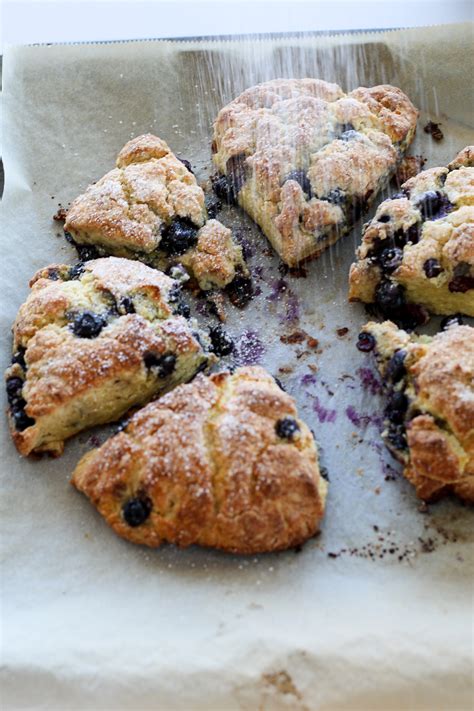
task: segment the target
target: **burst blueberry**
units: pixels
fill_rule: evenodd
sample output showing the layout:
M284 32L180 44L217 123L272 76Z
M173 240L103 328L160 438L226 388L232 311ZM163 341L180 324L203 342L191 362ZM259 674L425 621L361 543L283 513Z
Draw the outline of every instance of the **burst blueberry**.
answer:
M239 308L244 307L251 299L253 295L253 288L252 281L249 277L242 274L238 274L226 288L226 292L228 293L230 301Z
M75 335L81 338L94 338L98 336L106 324L105 319L100 314L96 314L90 311L84 311L74 317L74 320L72 326L72 330Z
M403 251L397 247L384 249L379 256L378 261L381 267L384 272L391 273L397 269L401 265L403 258Z
M174 371L176 364L176 357L174 354L170 353L162 355L158 355L152 352L148 352L144 354L144 363L147 368L154 371L161 378L168 376Z
M423 269L427 278L431 279L436 277L440 275L444 271L441 265L438 260L439 259L434 258L430 258L425 261L423 265Z
M376 339L372 334L365 332L361 332L358 337L358 340L356 346L361 352L368 352L372 351L375 347L376 343Z
M385 371L385 375L386 379L394 383L397 382L405 375L406 371L405 367L406 351L402 350L397 350L394 354L389 360Z
M171 256L181 255L196 244L198 240L198 229L190 219L178 217L173 220L170 225L163 230L161 240L158 247L168 255Z
M405 302L404 297L404 289L401 285L387 281L383 281L378 286L375 293L375 300L378 306L384 311L394 311L403 306Z
M129 526L136 527L144 523L150 516L152 509L152 503L148 497L136 497L128 500L122 507L122 514L125 521Z
M218 356L225 356L230 354L234 349L234 342L227 332L223 329L221 325L216 325L209 330L209 334L212 346L212 351Z
M298 437L300 432L300 427L294 418L287 417L278 420L275 425L275 430L278 437L292 441Z

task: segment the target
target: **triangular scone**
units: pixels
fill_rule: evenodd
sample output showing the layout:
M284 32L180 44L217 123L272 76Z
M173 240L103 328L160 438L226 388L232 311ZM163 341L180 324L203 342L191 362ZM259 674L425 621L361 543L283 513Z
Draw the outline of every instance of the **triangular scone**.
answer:
M474 146L467 146L447 167L438 167L423 171L403 184L401 193L380 204L373 220L365 225L362 243L357 252L358 261L351 266L349 281L349 300L376 304L384 315L406 327L411 328L427 319L427 310L436 314L462 313L474 317Z
M72 483L87 496L117 534L133 542L155 547L166 541L182 546L197 544L243 554L280 550L300 544L317 532L324 512L327 485L320 473L316 446L310 430L298 416L294 400L279 388L273 377L260 367L248 367L209 376L199 376L190 384L181 386L133 415L125 429L83 457L73 474Z
M359 336L358 348L363 351L373 351L388 394L388 402L385 412L383 437L389 449L403 463L405 477L413 483L420 498L428 500L452 493L474 504L474 328L466 325L458 325L453 318L444 330L433 337L410 335L388 320L382 323L368 322Z
M357 89L346 95L338 85L308 78L273 80L248 89L220 111L214 124L213 159L220 175L215 181L215 191L236 200L261 228L285 263L293 267L303 260L315 257L349 230L361 212L365 211L394 171L414 136L418 112L401 89L387 85Z
M94 245L100 253L139 260L151 266L164 270L177 263L183 264L203 290L228 287L235 279L248 278L248 272L242 254L242 248L233 241L231 231L215 219L208 219L204 193L186 164L176 157L165 142L156 136L147 133L128 142L118 155L116 167L95 183L73 202L67 212L65 230L77 245Z
M176 314L182 311L178 283L156 270L134 261L111 257L91 261L77 266L53 265L38 272L31 281L31 293L20 309L14 326L13 360L6 373L9 421L13 440L22 455L46 451L57 455L62 453L66 439L85 428L119 419L131 406L143 404L178 384L189 380L216 358L205 351L206 335L198 331L196 323Z

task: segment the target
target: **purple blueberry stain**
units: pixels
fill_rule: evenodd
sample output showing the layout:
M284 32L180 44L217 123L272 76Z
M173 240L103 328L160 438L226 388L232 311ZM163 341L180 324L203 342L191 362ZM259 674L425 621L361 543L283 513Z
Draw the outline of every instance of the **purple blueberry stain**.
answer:
M320 423L326 423L324 422L333 423L336 421L337 414L336 410L334 410L327 408L321 404L319 398L316 396L311 395L312 401L312 408L315 413L318 417Z
M373 415L366 413L364 414L357 411L352 405L351 405L346 408L345 413L347 417L354 426L360 428L365 428L369 426L369 425L373 425L380 430L384 429L383 428L383 418L379 415Z
M286 293L288 289L288 284L286 280L280 278L275 280L274 280L269 283L271 290L268 296L267 295L267 300L272 302L274 301L278 301L282 295Z
M317 378L315 374L313 373L306 373L306 374L302 376L300 382L302 386L315 385L317 384Z
M373 395L377 394L382 392L382 384L380 379L377 373L371 369L366 367L360 367L357 371L363 389L369 392Z
M260 362L265 352L265 347L258 335L255 331L245 330L238 338L235 345L235 351L234 358L237 364L242 365L253 365Z

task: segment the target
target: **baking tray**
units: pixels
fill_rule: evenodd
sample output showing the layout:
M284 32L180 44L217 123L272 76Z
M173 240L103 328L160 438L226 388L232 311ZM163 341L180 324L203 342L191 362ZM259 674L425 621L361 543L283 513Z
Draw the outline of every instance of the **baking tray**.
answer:
M264 364L296 399L302 415L314 431L330 481L323 532L300 549L279 554L241 557L196 548L181 550L169 545L150 551L118 539L84 498L69 486L69 477L80 456L107 436L107 427L81 434L68 443L62 459L20 460L3 427L3 682L5 702L10 708L271 709L465 709L470 703L472 637L467 619L472 611L472 511L451 499L423 507L382 444L380 382L370 359L355 349L356 336L367 317L362 306L347 304L347 276L361 232L361 224L297 276L286 273L260 232L239 209L224 208L218 218L238 232L247 249L257 295L243 312L229 306L227 328L236 341L236 362ZM4 63L4 154L2 359L5 367L10 357L10 327L34 270L54 261L72 263L76 257L51 216L113 165L116 153L130 137L153 131L192 163L201 182L209 179L211 124L219 108L249 85L278 76L318 76L349 89L388 81L402 88L422 111L411 154L422 154L428 167L448 162L465 145L474 141L469 97L472 84L465 62L473 31L469 25L374 33L261 37L8 48ZM441 122L445 137L438 145L422 130L428 119ZM213 322L202 299L193 304L203 322ZM302 330L319 343L294 342ZM440 320L434 318L424 332L435 331Z

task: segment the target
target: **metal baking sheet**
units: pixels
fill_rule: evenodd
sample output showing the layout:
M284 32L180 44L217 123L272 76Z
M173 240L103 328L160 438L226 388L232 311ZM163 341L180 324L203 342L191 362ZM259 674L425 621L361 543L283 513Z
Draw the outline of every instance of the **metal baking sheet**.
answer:
M17 455L2 420L3 691L5 708L92 709L265 709L328 710L469 709L472 679L472 511L451 499L423 508L380 441L381 386L369 358L355 350L357 334L366 317L362 306L347 304L347 273L360 237L361 225L298 275L286 274L261 233L240 210L224 208L219 218L238 231L248 250L257 296L243 312L229 306L227 328L237 342L236 361L260 363L281 380L315 433L331 483L322 534L297 551L243 558L195 548L181 551L169 545L153 551L120 541L68 480L80 456L107 436L107 427L81 434L68 443L62 459L23 460ZM345 89L385 82L400 86L421 110L418 133L410 152L424 156L427 167L446 163L473 138L472 81L467 64L473 27L462 25L379 33L189 41L167 41L9 48L4 61L4 156L6 181L3 210L2 362L5 367L11 354L10 326L27 293L29 277L41 266L76 259L51 216L114 165L115 155L129 138L153 131L192 164L203 183L209 178L211 125L219 107L250 85L277 76L314 76L339 83ZM422 130L428 119L441 122L445 139L438 144ZM194 307L202 320L212 322L201 299ZM313 340L300 342L302 330Z

